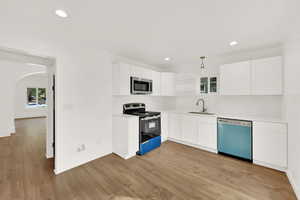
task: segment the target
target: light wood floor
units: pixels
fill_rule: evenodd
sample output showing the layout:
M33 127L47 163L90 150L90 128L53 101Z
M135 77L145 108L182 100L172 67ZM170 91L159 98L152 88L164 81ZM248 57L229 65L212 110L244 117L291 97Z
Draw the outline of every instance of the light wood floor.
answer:
M29 119L16 121L17 133L10 137L0 139L0 200L95 200L118 199L150 199L175 200L179 199L230 200L295 200L296 198L285 174L277 171L257 166L238 160L214 154L171 142L166 142L158 149L144 156L130 159L126 161L112 154L56 176L52 172L52 160L45 160L45 119Z

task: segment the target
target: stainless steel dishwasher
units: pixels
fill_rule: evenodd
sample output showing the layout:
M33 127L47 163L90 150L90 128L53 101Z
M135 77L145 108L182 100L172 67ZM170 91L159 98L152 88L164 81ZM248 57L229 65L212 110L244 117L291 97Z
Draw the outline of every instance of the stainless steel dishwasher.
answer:
M250 161L254 160L253 159L252 146L253 141L252 140L252 121L237 120L235 119L218 118L218 152L224 154L236 157Z

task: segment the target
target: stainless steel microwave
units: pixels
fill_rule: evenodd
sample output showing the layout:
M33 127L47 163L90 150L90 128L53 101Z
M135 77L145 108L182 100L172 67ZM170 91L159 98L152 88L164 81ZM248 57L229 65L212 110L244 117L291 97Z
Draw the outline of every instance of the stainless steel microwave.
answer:
M131 94L151 94L152 92L152 80L146 79L135 77L131 77Z

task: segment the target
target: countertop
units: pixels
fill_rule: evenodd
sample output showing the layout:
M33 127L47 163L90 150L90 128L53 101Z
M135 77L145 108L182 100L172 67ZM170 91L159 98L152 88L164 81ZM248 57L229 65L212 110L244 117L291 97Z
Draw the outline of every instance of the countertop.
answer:
M286 121L280 118L265 116L251 115L239 114L221 113L217 113L211 112L215 114L213 115L205 115L189 113L189 112L193 112L192 111L174 110L165 110L159 112L165 113L169 113L184 114L198 116L210 117L214 117L234 119L251 121L256 122L261 122L280 123L287 123ZM121 114L113 114L114 117L122 117L126 118L135 117L139 117L133 115L123 114L119 113Z
M117 117L130 118L138 118L138 116L125 114L119 113L121 114L113 114L113 117Z
M172 113L182 114L195 115L199 115L209 117L214 117L225 118L243 120L261 122L281 123L287 123L286 121L280 118L265 116L252 115L238 114L223 113L219 113L211 112L215 114L213 115L205 115L188 113L193 111L188 111L171 110L167 111L163 111L163 112Z

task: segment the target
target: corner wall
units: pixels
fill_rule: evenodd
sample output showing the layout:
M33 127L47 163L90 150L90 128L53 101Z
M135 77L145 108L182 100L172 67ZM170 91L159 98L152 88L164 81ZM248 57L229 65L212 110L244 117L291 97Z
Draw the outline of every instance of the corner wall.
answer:
M296 193L299 199L300 197L300 147L299 143L300 139L300 86L299 82L300 68L300 39L287 42L284 49L284 75L285 83L284 106L284 115L288 123L288 175Z
M55 52L56 64L56 133L55 150L56 154L55 163L55 173L57 174L108 154L112 153L112 59L110 54L92 48L65 46Z

